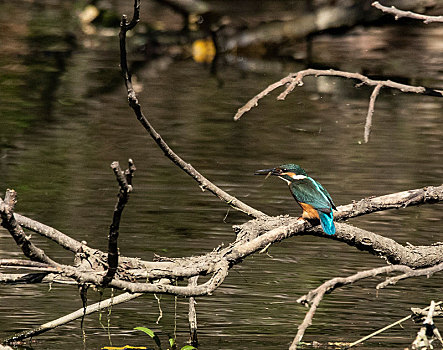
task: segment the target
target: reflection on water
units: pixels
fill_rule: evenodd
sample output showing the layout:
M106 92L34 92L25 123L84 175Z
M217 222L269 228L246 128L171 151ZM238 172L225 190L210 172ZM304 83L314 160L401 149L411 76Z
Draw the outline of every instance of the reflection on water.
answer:
M199 254L234 239L231 225L248 220L198 187L193 181L167 160L138 124L127 105L124 88L119 76L116 38L102 38L110 47L92 45L88 38L73 42L67 30L60 27L58 21L41 21L40 15L53 18L47 7L36 13L31 4L23 25L0 34L14 39L0 55L1 117L0 139L2 179L0 189L15 188L19 195L18 211L59 229L100 249L104 249L117 189L109 163L134 158L138 170L134 179L135 190L125 211L121 228L120 250L123 254L151 259L154 253L170 256ZM370 144L361 144L370 88L355 89L351 81L327 78L310 78L284 101L275 101L275 94L261 101L260 105L235 123L232 118L237 108L260 90L288 73L304 67L287 63L254 65L245 58L241 67L254 67L254 72L242 71L237 64L219 66L217 79L206 68L190 61L159 60L138 67L136 78L140 100L149 118L173 149L219 186L253 206L271 215L286 214L299 215L299 210L284 185L276 180L253 177L253 170L289 162L299 163L327 188L339 206L367 196L441 184L443 147L442 103L435 98L383 90L377 101ZM306 309L294 302L298 297L329 278L348 275L363 269L382 265L383 261L332 241L310 237L297 237L272 247L269 255L255 255L233 269L226 281L213 295L198 299L199 339L204 349L287 348ZM428 280L411 280L375 293L375 281L366 281L327 295L304 339L323 341L352 341L406 315L411 306L422 306L439 297L441 284L438 275ZM402 75L419 66L412 77L423 74L433 86L442 86L440 49L434 42L441 42L442 31L432 27L433 45L412 40L406 45L407 38L394 28L359 29L354 32L355 40L359 39L359 50L378 54L369 58L357 54L344 36L330 46L331 36L320 36L313 51L316 60L338 68L354 70L367 66L374 74L399 75L390 65L391 46L401 36ZM76 288L57 286L3 286L0 290L0 336L36 326L82 306ZM355 219L351 223L405 243L428 244L440 240L441 204L380 213ZM152 295L112 309L111 331L114 344L146 345L147 340L130 329L143 325L168 334L174 331L174 297L162 296L163 318L157 326L158 306ZM35 348L56 349L63 347L67 338L78 349L81 345L81 333L77 322L40 336ZM398 347L408 344L416 328L409 322L370 342L368 348L386 348L388 344ZM88 348L96 348L109 342L96 314L85 322ZM179 344L187 339L187 301L179 298L177 306L177 328ZM71 256L34 234L33 240L53 257L69 264ZM22 256L5 231L0 230L0 247L3 258ZM425 66L412 59L418 45L422 56L437 64ZM53 36L43 35L35 28L43 23L51 28ZM426 37L428 26L413 29L415 37ZM378 37L379 30L383 33L383 50L370 37ZM49 7L60 17L68 10ZM91 291L90 303L100 297Z

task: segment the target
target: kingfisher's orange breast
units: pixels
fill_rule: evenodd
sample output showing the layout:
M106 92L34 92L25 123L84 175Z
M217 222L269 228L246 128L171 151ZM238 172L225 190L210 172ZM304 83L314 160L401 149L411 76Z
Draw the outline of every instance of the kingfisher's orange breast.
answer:
M303 210L302 217L308 219L319 219L319 216L317 210L311 205L305 203L299 202L298 203L301 207Z

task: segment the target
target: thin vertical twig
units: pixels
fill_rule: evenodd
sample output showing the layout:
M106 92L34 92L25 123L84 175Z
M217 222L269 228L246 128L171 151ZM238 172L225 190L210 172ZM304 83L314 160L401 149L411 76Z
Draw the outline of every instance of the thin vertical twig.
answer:
M368 143L370 134L371 133L372 123L372 118L374 113L375 107L375 102L378 95L382 86L381 84L377 84L374 89L371 95L367 114L365 127L364 132L364 139L365 143Z
M189 309L188 316L190 335L189 342L191 345L196 347L198 345L197 328L197 316L195 307L196 303L195 298L190 296L189 301ZM190 286L197 286L198 276L194 276L190 278L189 277L188 284Z
M128 162L129 164L128 169L124 172L122 171L118 162L114 161L111 165L119 185L118 201L117 202L114 209L112 224L110 225L108 241L108 269L106 274L103 278L103 285L106 286L114 277L118 267L119 258L118 247L118 241L120 221L125 206L128 201L130 192L132 191L132 186L130 183L132 180L133 173L135 170L134 162L130 158Z

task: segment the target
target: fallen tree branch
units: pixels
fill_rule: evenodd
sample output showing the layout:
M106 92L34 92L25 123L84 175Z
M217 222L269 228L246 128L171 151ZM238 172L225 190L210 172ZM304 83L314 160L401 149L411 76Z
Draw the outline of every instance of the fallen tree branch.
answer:
M65 247L76 253L76 259L87 259L80 254L97 254L97 265L91 264L88 268L58 264L27 240L19 223L15 221L13 211L15 200L8 191L4 202L0 200L0 210L3 224L22 248L25 255L58 271L60 275L82 285L106 286L134 293L165 293L181 296L191 297L209 295L223 283L231 267L237 264L250 255L284 239L297 235L307 234L326 237L319 228L306 221L285 217L272 218L231 196L210 182L173 152L144 115L133 88L126 58L126 32L134 27L139 21L140 0L135 0L133 18L129 23L124 15L121 22L120 41L121 66L127 89L129 103L137 118L169 159L194 178L203 189L207 189L228 204L256 218L240 226L236 226L237 236L235 241L226 247L222 246L218 247L211 252L197 257L175 259L158 257L159 261L149 262L118 256L117 241L120 217L127 198L119 198L109 236L108 265L103 261L105 253L85 247L83 242L71 241L60 234L41 226L35 230L44 232ZM421 247L403 246L394 241L371 232L359 229L343 223L337 223L337 234L327 238L337 240L384 258L390 262L401 265L382 267L383 272L392 269L409 274L413 268L421 268L443 263L443 244ZM377 211L439 201L443 200L443 186L406 191L376 198L369 198L339 208L334 214L336 221ZM393 87L404 91L428 94L432 93L421 87L413 87L388 81L374 81L361 75L367 80L361 80L363 84L375 86L368 112L374 109L375 100L382 86ZM116 165L116 175L124 196L128 195L130 182ZM285 96L303 80L301 76L297 83L294 79L283 94ZM317 306L327 290L316 293L312 304ZM191 277L188 285L179 285L175 282L184 277ZM207 275L208 279L199 285L196 281L198 275ZM50 328L41 326L37 331L37 335ZM83 307L78 318L85 315ZM115 274L120 268L125 274ZM28 331L22 337L30 337ZM315 312L312 308L311 320ZM418 92L413 89L424 89ZM354 73L340 72L346 74Z
M161 278L165 277L178 278L210 273L212 264L209 262L216 261L222 256L226 256L231 261L235 261L264 248L269 244L292 236L304 231L310 227L308 223L291 217L269 217L249 221L242 225L235 225L234 229L238 239L227 248L218 248L214 251L203 255L186 258L172 259L166 259L152 262L121 256L121 264L123 269L135 269L140 272L139 278ZM414 205L443 201L443 186L434 187L428 186L423 188L399 192L378 197L366 198L347 205L340 206L334 214L335 220L343 220L384 210L398 209ZM83 259L90 261L94 258L104 264L105 253L83 245ZM57 230L20 215L24 222L33 222L32 226L36 232L35 227L42 226L47 227L50 233ZM244 247L239 251L243 241L249 241L268 232L268 234ZM280 229L280 233L270 230ZM352 238L346 240L352 244ZM308 233L303 234L314 234L314 232ZM82 243L78 242L81 248Z
M385 13L391 14L391 15L395 16L395 20L397 20L403 17L421 20L426 24L437 22L443 23L443 16L431 16L415 13L416 12L406 11L400 10L393 6L389 7L381 5L378 1L372 2L372 6L380 10Z
M262 23L255 27L244 29L236 33L224 37L219 33L221 44L219 45L223 51L241 51L242 48L251 47L270 47L291 41L297 40L338 28L345 29L351 28L357 25L365 24L376 21L383 17L383 13L372 9L367 1L349 1L345 2L332 2L324 3L318 6L314 3L311 4L312 11L298 13L291 18L286 20L282 20L278 18L273 21ZM416 10L423 6L429 5L429 1L401 1L401 5L406 9L411 10Z
M228 261L231 267L246 257L262 249L268 245L299 234L313 234L323 236L322 232L318 229L312 229L312 225L305 221L287 217L270 217L252 220L242 225L234 227L237 234L237 240L225 248L218 248L212 252L199 256L151 262L133 259L135 265L130 267L141 272L138 278L176 278L210 274L214 273L216 264ZM430 266L439 263L438 259L442 256L442 245L436 245L420 247L403 246L392 240L361 229L344 224L337 223L337 234L328 238L338 240L387 259L393 263L399 263L414 267ZM430 186L424 188L396 193L379 197L369 198L344 206L339 207L335 215L336 220L342 220L382 210L435 202L443 200L443 186L435 187ZM176 293L181 290L170 289L161 291L154 287L146 287L131 289L129 282L119 281L113 287L136 291ZM80 279L83 283L87 282L99 284L98 279L75 274L73 268L63 272L68 276ZM125 265L126 258L122 257L123 263L122 268L130 271ZM63 270L67 266L56 265ZM191 294L190 291L186 291L186 295Z

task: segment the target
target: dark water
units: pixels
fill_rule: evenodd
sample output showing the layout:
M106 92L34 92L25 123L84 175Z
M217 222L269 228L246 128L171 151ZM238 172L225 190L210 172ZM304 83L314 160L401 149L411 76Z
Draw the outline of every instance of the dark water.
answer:
M124 213L121 229L120 250L123 255L152 259L154 253L174 257L200 254L235 239L230 225L248 220L211 195L200 191L197 185L166 158L139 125L126 103L125 91L118 72L117 37L78 37L73 4L27 3L20 10L9 3L0 3L0 46L0 147L1 193L12 187L20 194L16 211L52 226L95 247L104 249L117 189L109 163L133 158L137 167L133 193ZM310 78L284 101L275 101L276 94L261 101L260 105L237 122L231 121L236 110L254 94L292 71L303 69L303 64L235 59L218 67L218 79L209 73L209 68L191 61L160 58L139 66L135 74L140 100L148 117L172 148L213 182L254 207L272 215L285 214L300 215L283 182L251 176L254 170L293 161L303 166L328 189L337 204L346 204L359 198L443 183L443 136L442 103L439 99L383 89L376 103L373 132L369 144L363 144L364 120L371 90L364 87L355 90L351 81L326 78ZM198 298L199 337L202 349L287 349L306 310L294 300L331 277L349 275L364 269L384 265L384 261L336 242L310 237L296 237L270 248L270 255L257 254L231 270L224 284L211 296ZM355 28L350 35L322 35L313 41L314 62L341 69L408 80L410 84L443 87L443 27L417 25L410 27ZM376 293L375 285L383 279L366 281L339 290L325 298L305 336L305 341L353 341L408 314L409 308L441 299L441 275L430 278L412 279ZM0 287L0 337L34 327L82 307L75 287L36 285ZM110 328L113 345L153 345L147 337L131 329L143 325L160 332L164 344L174 331L174 312L179 345L187 340L187 300L162 296L163 318L156 324L159 313L156 299L149 295L112 309ZM353 224L405 243L426 245L441 240L442 205L433 205L379 213L352 220ZM35 349L81 348L83 344L78 320L37 338ZM365 348L402 348L410 344L417 329L410 320L365 344ZM84 321L88 350L109 344L107 331L102 328L97 314ZM61 262L70 263L72 256L34 234L33 241ZM23 257L4 229L0 231L1 258ZM99 299L98 293L89 292L90 303ZM9 18L24 19L11 24ZM108 324L104 313L101 323Z

